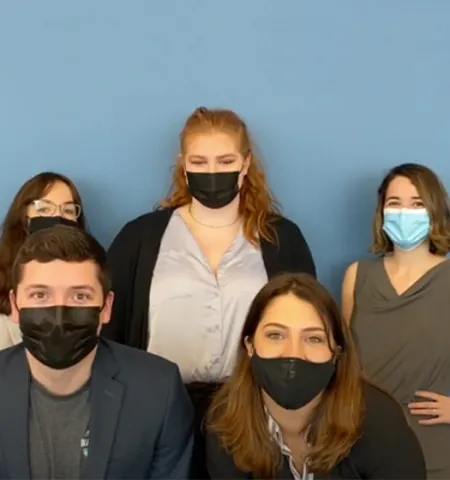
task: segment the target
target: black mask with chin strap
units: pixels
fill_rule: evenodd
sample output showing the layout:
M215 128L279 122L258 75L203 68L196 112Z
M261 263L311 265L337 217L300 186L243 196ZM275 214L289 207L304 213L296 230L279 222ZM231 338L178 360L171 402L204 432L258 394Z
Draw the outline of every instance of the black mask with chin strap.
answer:
M85 358L96 346L98 342L98 330L100 322L100 313L103 307L94 307L53 306L49 307L22 308L19 311L19 326L22 333L24 346L30 353L34 357L44 365L57 370L68 368L75 365Z
M59 216L51 216L49 217L38 216L29 218L28 232L31 234L39 230L52 227L56 225L63 225L73 227L78 227L77 221L72 220Z
M308 404L323 391L327 388L331 381L335 372L335 366L334 361L330 361L323 363L316 363L298 358L288 358L284 357L270 358L263 358L254 353L250 359L250 364L253 375L260 387L281 407L288 410L296 410Z

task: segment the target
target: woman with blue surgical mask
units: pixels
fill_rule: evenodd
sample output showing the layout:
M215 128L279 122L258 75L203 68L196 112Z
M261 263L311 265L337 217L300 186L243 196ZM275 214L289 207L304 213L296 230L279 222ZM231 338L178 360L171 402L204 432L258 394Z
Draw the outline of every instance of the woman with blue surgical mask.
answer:
M356 339L363 368L370 379L393 395L400 402L411 425L420 440L426 461L428 479L450 479L450 456L448 452L450 440L450 263L446 257L450 249L450 210L447 192L435 173L425 166L414 164L402 164L392 169L383 180L378 190L378 203L373 226L374 241L371 251L379 257L354 262L346 271L342 289L342 312Z

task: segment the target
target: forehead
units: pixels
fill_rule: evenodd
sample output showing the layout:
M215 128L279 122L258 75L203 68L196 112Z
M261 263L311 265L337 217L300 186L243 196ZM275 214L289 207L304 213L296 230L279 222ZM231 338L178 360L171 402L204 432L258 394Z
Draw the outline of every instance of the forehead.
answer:
M224 133L210 133L200 134L191 135L193 136L187 141L187 155L212 156L218 156L233 153L237 153L237 143L231 135Z
M401 197L405 198L418 197L419 195L417 188L414 185L407 177L397 176L392 180L388 186L386 193L386 198L393 197Z
M260 327L264 327L267 323L277 323L287 327L287 328L300 329L312 327L324 327L322 319L313 305L299 298L292 294L288 294L277 297L271 301L264 312L260 323Z
M51 201L57 204L60 204L74 201L71 191L67 184L57 181L41 199Z
M20 285L24 287L28 285L45 285L51 287L66 288L70 288L77 285L88 285L94 288L100 288L101 286L98 277L98 270L96 265L92 261L80 262L66 262L59 260L55 260L45 263L34 261L30 262L23 267Z

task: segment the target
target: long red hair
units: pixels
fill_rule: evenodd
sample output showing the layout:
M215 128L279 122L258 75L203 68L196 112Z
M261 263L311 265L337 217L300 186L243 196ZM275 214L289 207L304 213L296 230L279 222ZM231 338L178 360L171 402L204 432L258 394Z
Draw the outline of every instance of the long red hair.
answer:
M222 109L209 109L202 107L195 110L187 120L180 135L180 141L181 155L176 162L173 172L172 185L168 196L160 203L161 207L177 208L190 203L192 198L186 182L184 162L182 158L186 151L188 142L191 137L197 134L218 133L225 133L235 138L239 151L243 157L250 160L248 171L240 191L240 211L246 238L254 244L258 244L258 236L275 243L276 237L270 221L279 214L277 203L269 189L260 159L257 156L246 125L242 119L233 111Z

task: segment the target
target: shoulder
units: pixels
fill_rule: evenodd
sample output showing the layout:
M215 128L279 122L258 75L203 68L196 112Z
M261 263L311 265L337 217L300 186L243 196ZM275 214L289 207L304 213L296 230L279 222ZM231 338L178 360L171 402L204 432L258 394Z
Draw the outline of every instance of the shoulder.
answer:
M287 237L291 236L295 237L302 236L301 230L297 224L288 218L284 216L280 215L274 215L270 221L273 227L279 235L281 234Z
M131 380L136 383L152 384L152 385L164 383L168 380L170 381L179 375L179 370L176 364L168 360L143 350L131 347L108 340L102 340L102 344L110 350L114 357L124 378Z
M142 215L126 223L119 232L118 236L131 238L129 239L135 238L135 235L149 228L155 228L162 225L163 226L168 223L173 213L174 209L170 208L163 209L159 209Z
M217 433L213 431L207 426L205 435L206 447L206 460L208 471L211 477L217 479L240 479L249 478L249 475L239 470L235 465L232 453L225 448Z
M287 247L291 249L298 250L307 249L310 254L309 249L305 238L301 230L297 224L288 218L280 215L274 215L270 220L270 224L275 231L278 243L280 247Z
M375 258L365 258L355 262L349 265L345 271L343 281L344 287L354 287L355 284L358 278L363 277L368 273L370 273L373 269L382 265L383 259L382 257L377 257Z
M401 407L388 393L369 383L365 383L364 388L365 410L361 433L360 437L349 454L349 458L363 478L379 479L383 478L414 479L425 478L425 465L421 448L418 439L409 425L406 416Z
M403 425L407 425L406 417L400 405L393 397L383 390L376 386L366 381L364 385L365 413L365 419L364 426L376 426L379 430L380 419L389 424L393 421Z
M140 216L125 224L114 239L108 250L108 258L111 268L118 264L126 264L130 269L133 263L129 261L130 257L137 255L141 248L141 244L146 244L148 249L155 242L159 242L161 239L173 213L174 209L160 209Z
M0 350L17 344L21 342L22 340L21 332L18 324L12 321L10 315L0 314Z
M360 261L358 261L349 265L345 271L343 281L343 289L348 290L353 290L354 286L355 286L357 274L359 266Z
M16 365L21 364L25 361L25 352L22 343L16 345L5 347L0 351L0 376L6 375L13 370L14 370Z

